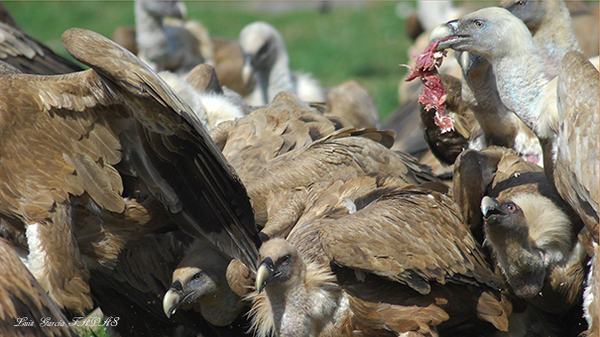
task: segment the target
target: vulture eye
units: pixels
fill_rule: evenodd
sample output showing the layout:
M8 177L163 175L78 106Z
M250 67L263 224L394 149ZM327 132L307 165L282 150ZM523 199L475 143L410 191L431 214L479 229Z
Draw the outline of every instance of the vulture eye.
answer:
M517 6L522 7L524 7L526 3L526 1L517 1Z
M508 204L506 207L508 211L508 212L513 213L515 213L517 210L516 206L513 204Z
M198 273L196 274L191 278L194 280L198 280L202 279L203 276L202 273Z
M482 28L484 24L483 25L483 21L479 20L475 20L474 23L474 25L478 28Z
M285 265L289 264L290 260L290 256L286 255L287 256L282 257L281 262L282 265Z

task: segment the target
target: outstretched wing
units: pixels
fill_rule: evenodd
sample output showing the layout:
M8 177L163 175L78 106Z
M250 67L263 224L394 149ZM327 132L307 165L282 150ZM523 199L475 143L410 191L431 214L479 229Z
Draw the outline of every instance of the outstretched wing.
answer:
M217 148L191 109L177 97L169 87L133 54L99 34L82 29L74 28L64 32L62 39L66 48L76 59L92 68L102 76L103 82L119 93L134 118L143 150L135 149L133 155L139 158L136 169L143 171L145 167L151 166L153 171L160 172L158 191L172 197L167 204L176 222L189 234L208 238L227 254L241 260L251 267L256 265L258 240L253 218L253 212L243 184Z

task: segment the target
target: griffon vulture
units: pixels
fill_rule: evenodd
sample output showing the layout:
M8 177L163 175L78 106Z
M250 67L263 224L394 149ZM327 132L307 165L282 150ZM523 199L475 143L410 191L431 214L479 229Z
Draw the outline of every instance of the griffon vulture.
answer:
M324 92L317 82L307 74L301 74L292 72L289 67L289 59L283 38L275 28L266 22L259 21L248 25L240 31L239 41L245 60L242 75L244 82L249 83L256 76L256 88L248 97L249 105L261 106L270 103L279 92L284 91L296 94L301 100L311 102L325 102Z
M511 292L535 306L538 310L554 313L563 313L581 302L587 255L583 246L576 237L582 226L580 219L563 203L544 174L543 169L519 157L513 150L499 147L491 147L481 151L469 150L462 153L455 164L454 197L474 233L490 250L499 271ZM479 212L480 204L483 218Z
M322 116L307 108L305 104L289 93L280 93L269 106L260 109L238 120L226 122L211 131L213 138L228 160L238 173L248 191L255 211L256 222L261 228L270 218L269 209L274 207L281 208L280 204L292 204L298 201L281 198L268 202L271 197L282 191L304 187L320 182L328 181L346 170L364 173L383 171L406 183L417 183L436 179L428 170L409 156L393 152L388 149L393 140L391 134L371 129L360 130L353 128L346 122L334 116ZM176 270L173 275L174 282L165 298L165 311L168 315L175 309L193 302L194 292L200 293L206 283L191 283L198 269L218 274L221 266L206 264L196 256L190 256L183 267ZM244 266L233 261L227 271L227 281L240 297L251 289L242 287L250 280ZM263 240L284 235L291 229L283 225L261 232ZM202 309L202 302L193 303ZM231 309L240 311L230 304ZM223 294L223 302L228 301ZM195 285L186 288L186 284ZM226 282L221 278L221 285Z
M61 307L80 312L92 307L88 282L89 269L114 266L119 253L128 242L160 227L174 228L174 223L192 236L208 239L227 255L237 258L251 266L257 261L257 238L252 209L244 187L193 113L156 74L129 52L98 34L81 29L71 29L63 34L63 43L71 55L93 69L66 75L47 76L14 74L2 75L0 113L5 124L2 130L0 199L3 236L13 238L19 247L28 250L27 265L50 296ZM225 233L223 222L236 229Z
M469 232L451 198L442 193L448 189L441 183L429 183L421 186L409 185L398 179L382 174L365 175L355 172L355 174L312 185L301 194L300 211L287 212L295 206L285 202L276 202L269 212L274 214L264 230L268 230L281 214L293 215L288 222L293 225L289 234L264 242L260 249L261 261L257 272L256 291L249 296L254 302L251 313L258 336L352 336L356 335L381 336L409 335L414 336L463 335L489 333L495 328L482 320L493 323L498 329L507 329L507 318L510 312L500 298L500 282L486 263L484 254Z
M474 53L486 58L493 67L500 96L505 105L516 113L537 135L544 151L544 168L547 176L565 202L574 209L584 222L589 233L583 243L594 262L598 244L599 153L598 128L598 115L599 77L598 71L580 52L569 52L563 58L557 78L551 81L545 75L543 61L527 28L523 22L502 8L487 8L468 15L448 24L452 33L443 39L439 46ZM587 293L585 306L596 313L598 293ZM599 328L597 315L589 315L590 333L597 333ZM592 263L590 275L597 275L598 263ZM596 292L598 280L591 279L589 286Z

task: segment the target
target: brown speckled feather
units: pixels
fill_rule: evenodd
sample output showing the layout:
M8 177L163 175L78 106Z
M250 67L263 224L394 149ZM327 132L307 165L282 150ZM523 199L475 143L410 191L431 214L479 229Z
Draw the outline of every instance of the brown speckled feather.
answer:
M158 172L169 172L158 179L164 179L157 192L171 197L167 204L172 216L181 228L190 234L208 238L227 254L237 257L250 266L256 263L258 239L253 220L253 212L243 185L188 106L179 99L166 84L129 52L97 34L73 28L63 34L63 42L68 51L78 60L86 64L118 86L134 119L146 157L138 170L147 170L146 165L153 165ZM224 230L232 225L237 228L232 231Z
M433 281L442 284L449 282L472 284L485 284L498 290L501 286L491 273L480 248L468 231L456 206L449 197L431 190L407 187L385 195L359 212L347 216L323 227L320 231L320 241L328 257L336 264L373 273L380 276L409 285L413 289L423 294L429 293L430 289L429 283ZM367 236L369 244L359 244ZM443 219L445 224L438 224Z
M271 192L281 189L307 186L312 183L326 180L339 170L349 166L364 172L385 171L404 178L412 184L422 180L436 180L426 168L418 164L416 160L409 156L392 152L387 148L393 144L393 135L388 132L371 129L360 130L349 127L348 123L334 117L321 116L305 108L294 98L280 93L268 107L258 110L236 121L220 125L211 132L216 141L222 148L224 154L244 182L253 203L257 224L264 225L267 220L266 199Z
M564 57L558 79L557 88L559 118L558 145L554 173L554 183L560 195L581 217L588 228L592 231L595 242L598 243L599 203L599 179L600 173L599 162L600 148L598 132L599 124L599 72L581 53L571 52Z
M128 241L158 227L172 225L171 216L189 233L209 237L227 253L238 257L251 266L257 261L256 247L259 242L253 223L253 212L243 186L207 134L192 117L192 113L159 78L131 54L100 35L80 29L72 29L63 34L64 44L72 54L95 69L66 75L45 76L35 75L2 75L0 90L4 95L0 102L0 157L0 211L4 218L2 233L14 238L21 238L25 230L29 251L28 264L34 274L59 305L78 312L91 308L87 268L113 264L119 252ZM237 226L236 230L227 232L222 227L223 222Z
M59 308L49 297L19 258L13 247L4 238L0 238L0 301L2 305L0 309L0 335L4 336L25 337L50 337L67 336L74 337L79 335L68 325L69 322ZM40 326L43 319L58 326Z

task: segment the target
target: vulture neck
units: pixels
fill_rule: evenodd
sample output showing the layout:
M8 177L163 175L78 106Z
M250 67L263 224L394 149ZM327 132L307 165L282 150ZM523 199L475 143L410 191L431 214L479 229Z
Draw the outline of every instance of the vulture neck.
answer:
M542 58L544 62L546 75L551 79L555 78L558 74L562 59L567 52L572 51L581 51L576 38L573 27L570 12L563 1L549 1L543 4L546 12L538 25L529 27Z
M264 104L269 104L271 101L279 92L284 91L290 92L296 94L296 89L293 82L293 78L289 66L289 58L282 41L277 43L277 55L275 56L275 60L272 66L258 71L257 74L258 87L261 92L261 96L264 100Z
M281 337L306 336L317 336L317 332L311 329L312 324L308 312L308 293L304 284L284 289L273 288L267 291L268 298L271 305L276 332L276 336Z
M163 18L152 15L145 10L141 1L135 2L136 42L140 53L144 57L153 62L166 58L168 53L168 38L163 25Z
M550 159L554 163L556 152L556 138L558 130L558 115L556 86L557 80L550 81L545 74L543 61L532 40L527 43L522 43L524 39L519 39L513 47L511 52L504 56L493 60L492 65L495 73L498 90L501 98L505 105L517 115L536 135L541 140L544 157L544 168Z
M486 144L502 146L512 148L518 129L517 118L501 101L496 85L496 81L494 73L490 64L487 60L481 57L477 57L467 74L463 78L463 98L472 111L484 134Z
M236 319L243 308L243 304L230 288L226 282L221 282L224 286L220 286L216 292L207 296L200 301L200 311L203 317L210 323L217 326L225 326L232 323Z
M542 150L535 134L522 123L519 119L501 100L496 83L496 78L491 64L483 57L477 56L463 77L462 88L463 98L467 105L472 111L483 132L485 147L493 145L514 148L518 154L539 165L543 165L542 160Z

